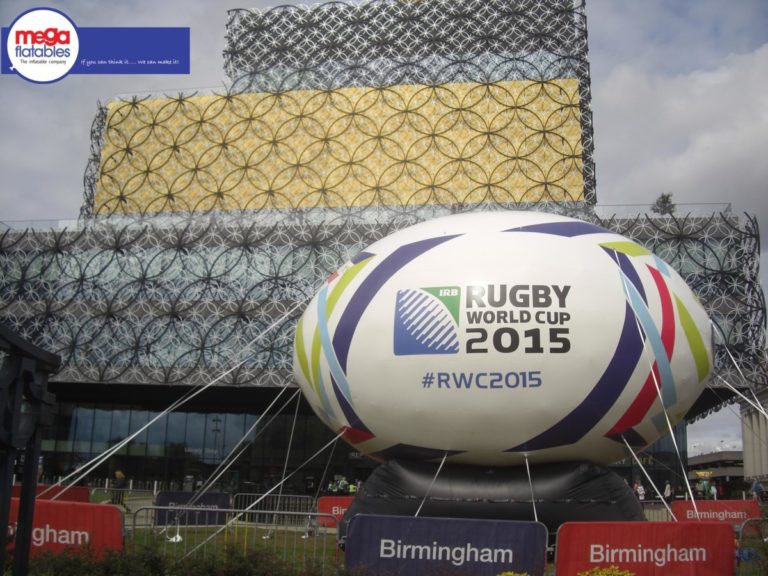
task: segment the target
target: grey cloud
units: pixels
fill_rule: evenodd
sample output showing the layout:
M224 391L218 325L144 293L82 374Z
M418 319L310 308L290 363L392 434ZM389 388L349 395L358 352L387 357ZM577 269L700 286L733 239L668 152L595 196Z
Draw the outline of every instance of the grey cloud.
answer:
M618 65L627 63L662 74L674 74L709 68L723 55L749 52L768 41L768 4L762 0L738 0L728 3L717 0L644 0L640 2L629 0L586 0L593 72L599 77Z
M768 221L768 164L764 160L768 142L768 43L751 53L725 57L715 69L672 76L665 76L626 65L618 67L607 77L593 79L598 202L609 204L651 203L661 192L672 192L677 203L730 203L734 211L755 214L761 223ZM765 230L762 239L762 284L768 286L768 234Z
M690 454L709 453L722 450L740 450L742 446L742 425L737 406L730 405L705 419L694 423L688 427L689 447ZM746 430L747 434L752 431Z

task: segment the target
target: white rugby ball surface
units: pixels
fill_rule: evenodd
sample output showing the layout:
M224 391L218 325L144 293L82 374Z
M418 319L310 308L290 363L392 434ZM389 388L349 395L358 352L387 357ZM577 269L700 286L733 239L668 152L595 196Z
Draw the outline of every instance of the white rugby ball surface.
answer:
M363 453L373 457L432 460L448 455L449 461L486 465L514 465L527 458L532 462L579 460L608 463L627 457L625 442L640 449L669 432L665 411L674 427L705 388L712 366L710 321L694 294L673 269L635 242L587 222L537 212L493 212L456 215L421 223L376 242L331 276L306 308L297 328L294 355L294 377L319 418Z

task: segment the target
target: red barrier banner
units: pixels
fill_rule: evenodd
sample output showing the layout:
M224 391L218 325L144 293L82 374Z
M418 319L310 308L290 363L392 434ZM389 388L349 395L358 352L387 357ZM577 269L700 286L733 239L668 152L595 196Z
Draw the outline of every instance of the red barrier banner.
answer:
M63 486L57 486L51 489L51 485L43 484L38 484L36 488L36 500L49 500L55 498L60 501L67 501L82 502L86 503L90 501L90 489L85 486L74 486L67 488ZM12 486L12 497L19 498L21 494L21 485L17 484ZM41 495L44 491L46 493Z
M354 499L354 496L323 496L318 499L318 514L332 514L336 519L335 523L326 517L322 517L318 518L318 525L326 527L336 527L343 517L346 511Z
M756 500L697 500L695 509L692 501L674 501L671 505L672 511L678 521L705 521L726 523L733 526L739 526L749 518L762 518L761 508Z
M592 522L578 523L563 524L558 531L555 574L572 575L598 567L603 568L614 566L640 576L732 576L735 572L735 544L733 530L729 524L708 522Z
M106 549L122 550L123 546L123 524L121 512L115 506L97 504L40 500L35 503L31 544L31 555L43 551L59 552L72 547L89 546L98 556ZM9 534L15 534L19 501L16 497L11 499ZM13 545L12 539L8 545Z

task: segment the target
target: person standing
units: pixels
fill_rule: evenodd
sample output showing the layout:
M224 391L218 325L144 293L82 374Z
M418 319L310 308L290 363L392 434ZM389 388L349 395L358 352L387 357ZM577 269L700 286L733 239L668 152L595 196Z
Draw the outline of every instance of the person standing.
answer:
M665 501L669 501L670 500L672 496L672 492L671 485L669 480L667 480L665 484L663 495Z
M763 488L759 480L756 478L752 485L751 490L753 497L756 501L760 502L762 497Z
M111 503L117 505L123 505L124 499L124 494L126 483L126 478L124 473L119 469L114 472L114 478L113 488L111 496Z

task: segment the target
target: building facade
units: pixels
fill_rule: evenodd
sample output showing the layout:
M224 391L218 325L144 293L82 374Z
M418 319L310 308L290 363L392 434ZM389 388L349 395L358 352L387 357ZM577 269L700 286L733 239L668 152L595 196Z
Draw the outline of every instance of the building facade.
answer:
M764 482L768 481L768 415L766 415L766 407L768 407L768 388L762 387L747 394L749 401L741 401L743 451L744 457L744 477L752 481L757 480Z
M298 399L269 405L287 388L293 394L292 351L295 322L323 279L369 244L401 228L436 216L482 210L542 210L587 219L639 242L672 265L701 298L717 327L715 364L718 376L741 388L765 388L765 305L758 279L759 236L756 219L722 210L714 212L602 214L597 210L585 4L568 0L428 0L420 2L377 2L231 11L223 63L232 83L219 93L116 99L99 108L92 127L92 153L87 165L85 196L78 225L64 229L0 230L0 319L25 338L63 358L62 370L50 380L60 402L56 427L44 444L46 476L60 475L96 456L187 392L215 384L139 436L93 475L102 477L119 467L136 479L181 482L186 475L205 476L247 435L249 445L223 482L240 489L264 485L286 465L296 465L333 437ZM294 490L314 488L329 472L364 477L373 465L340 445L330 460L309 465ZM731 398L726 388L704 396L689 416L694 419Z
M714 485L718 498L742 499L751 497L750 490L751 482L745 481L743 459L743 452L726 449L696 456L689 457L689 482L698 488L700 495L705 498L711 498L712 493L706 494L706 488Z

